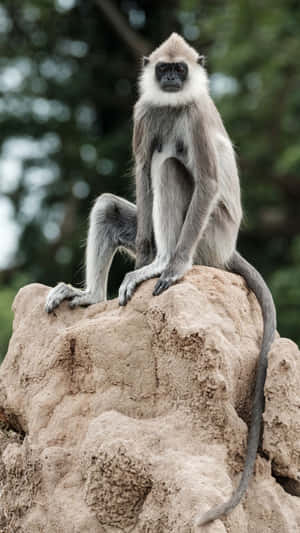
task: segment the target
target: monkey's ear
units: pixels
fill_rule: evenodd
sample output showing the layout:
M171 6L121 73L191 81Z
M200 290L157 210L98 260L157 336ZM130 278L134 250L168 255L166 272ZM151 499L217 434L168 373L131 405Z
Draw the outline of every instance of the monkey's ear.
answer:
M205 66L206 62L206 59L204 55L199 55L197 61L197 63L201 65L201 66Z
M142 61L143 67L147 66L149 64L150 60L148 57L144 56Z

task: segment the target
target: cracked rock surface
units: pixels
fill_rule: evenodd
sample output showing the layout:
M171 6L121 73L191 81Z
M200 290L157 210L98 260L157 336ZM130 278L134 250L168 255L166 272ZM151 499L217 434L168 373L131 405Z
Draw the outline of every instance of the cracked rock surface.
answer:
M236 485L243 467L256 365L262 332L262 320L258 303L239 276L208 267L194 267L183 280L158 297L151 297L155 279L144 283L124 309L114 300L71 311L66 302L50 316L43 310L48 287L36 284L25 287L16 295L14 329L6 358L0 369L0 533L112 533L116 532L159 533L294 533L300 530L300 355L297 345L290 341L277 337L272 347L265 390L266 400L262 446L256 462L255 474L245 499L228 517L201 528L194 528L195 516L227 499Z

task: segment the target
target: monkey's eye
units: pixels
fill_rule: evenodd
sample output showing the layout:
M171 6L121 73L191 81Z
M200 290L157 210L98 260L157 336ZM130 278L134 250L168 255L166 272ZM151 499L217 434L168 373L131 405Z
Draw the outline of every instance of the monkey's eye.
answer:
M164 63L159 63L157 66L157 71L161 74L165 73L168 67L169 66Z
M175 66L176 71L180 74L182 74L186 73L186 66L182 63L176 63Z

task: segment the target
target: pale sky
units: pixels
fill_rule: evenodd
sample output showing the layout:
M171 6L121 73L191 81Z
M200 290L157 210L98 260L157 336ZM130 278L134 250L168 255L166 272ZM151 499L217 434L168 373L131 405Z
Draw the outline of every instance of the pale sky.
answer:
M11 138L3 143L0 161L0 240L1 244L0 265L0 269L8 266L11 264L17 246L20 229L16 221L14 208L12 203L6 194L14 191L17 187L22 176L22 171L23 161L29 157L35 159L35 164L26 170L25 176L23 176L23 183L28 193L25 198L21 206L21 210L22 218L25 222L35 216L39 209L45 186L56 179L59 171L54 163L50 163L46 168L39 165L39 160L43 157L48 156L60 146L60 140L56 134L48 132L38 141L32 139L27 137L17 137Z

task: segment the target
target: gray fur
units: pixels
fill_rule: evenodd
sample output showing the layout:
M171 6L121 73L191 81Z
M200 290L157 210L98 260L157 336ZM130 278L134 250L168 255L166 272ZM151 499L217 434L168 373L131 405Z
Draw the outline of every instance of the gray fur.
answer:
M128 201L111 194L103 194L97 199L91 212L86 254L86 274L85 289L81 290L64 283L60 283L48 292L45 309L48 313L52 312L64 300L69 300L69 306L72 308L79 306L87 306L102 301L106 299L108 273L114 254L119 249L125 249L130 255L135 256L136 248L136 206Z
M119 305L126 305L138 285L147 279L160 276L155 286L153 294L158 295L182 277L192 264L207 265L229 270L243 276L249 287L256 295L262 309L264 324L263 338L257 371L256 384L244 471L240 482L231 499L222 505L211 510L196 520L196 525L203 525L231 511L240 501L246 491L253 469L259 444L264 404L264 387L267 364L267 356L276 330L276 312L271 294L261 276L236 250L236 242L242 216L239 179L233 147L217 110L208 92L206 72L198 61L198 55L179 35L173 35L153 53L145 64L140 83L141 93L134 112L133 150L135 161L136 195L136 206L120 198L107 194L100 196L91 213L86 256L86 286L84 292L63 283L51 290L47 298L46 311L51 312L65 299L70 300L69 306L88 305L105 299L108 272L114 254L119 247L125 249L132 255L136 255L136 269L126 275L119 289ZM163 93L153 78L153 69L161 57L165 61L176 61L185 58L189 68L189 75L182 90L171 94Z
M137 251L142 247L148 249L154 232L157 255L151 263L128 274L121 285L119 292L120 305L125 305L131 297L135 289L142 281L161 275L154 290L154 295L159 294L183 276L192 264L204 264L225 268L235 248L241 215L239 180L232 146L215 106L207 93L201 100L201 106L198 102L182 106L153 106L147 102L139 101L135 108L135 122L133 148L136 162L135 166L137 197Z
M264 324L263 337L257 369L254 396L252 404L252 414L250 427L248 435L247 450L244 470L237 488L230 499L226 502L210 510L196 520L196 525L200 526L208 523L222 516L227 514L237 506L246 492L255 464L258 447L260 441L262 425L262 419L265 401L264 398L264 387L266 376L268 361L268 353L274 339L276 328L276 312L272 296L262 277L251 264L246 261L236 250L232 256L228 265L229 270L243 276L246 281L248 286L255 294L261 306Z

